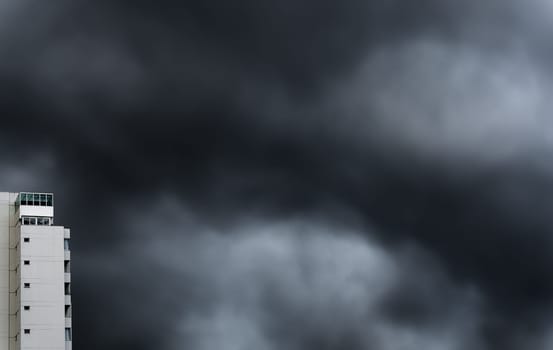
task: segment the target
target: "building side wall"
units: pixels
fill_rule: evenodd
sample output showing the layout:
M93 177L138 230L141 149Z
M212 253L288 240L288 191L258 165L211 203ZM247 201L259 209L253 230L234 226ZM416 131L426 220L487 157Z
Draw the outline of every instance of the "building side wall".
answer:
M20 288L21 298L20 323L23 331L20 337L21 341L21 349L65 350L65 317L64 312L65 302L64 279L64 228L60 226L41 226L23 225L21 229L21 243L24 237L30 238L30 242L20 244L20 281L22 288ZM30 310L22 310L25 305L30 306ZM24 334L24 329L30 329L30 334ZM30 287L25 289L25 283L30 283ZM28 266L23 262L29 261Z
M9 332L9 283L10 279L9 268L9 245L10 223L10 218L13 211L13 205L10 206L10 193L0 193L0 350L9 350L9 340L8 336Z
M9 193L9 209L10 215L9 232L9 236L8 240L9 244L9 350L20 350L20 319L19 317L20 295L19 291L20 287L20 268L19 270L20 252L19 246L20 228L18 222L17 208L14 204L18 194L16 193Z

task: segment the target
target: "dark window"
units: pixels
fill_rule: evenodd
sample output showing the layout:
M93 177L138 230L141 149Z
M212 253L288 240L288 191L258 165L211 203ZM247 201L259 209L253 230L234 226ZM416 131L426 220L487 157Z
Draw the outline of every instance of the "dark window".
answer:
M26 243L30 242L30 238L28 237L24 237L24 242Z
M64 263L64 272L66 273L70 273L70 262L69 260L65 260Z
M24 310L28 310L26 311L30 310L30 306L26 305L24 306Z
M24 260L24 265L30 265L30 260Z
M65 283L64 290L65 288L65 295L71 295L71 290L70 283Z
M24 288L30 288L30 283L24 283Z
M67 341L71 341L72 339L71 328L65 328L65 340Z
M30 334L31 332L31 330L29 329L24 329L24 334Z
M53 206L53 197L50 193L48 196L47 194L47 206Z
M38 218L37 221L38 225L49 225L49 218Z

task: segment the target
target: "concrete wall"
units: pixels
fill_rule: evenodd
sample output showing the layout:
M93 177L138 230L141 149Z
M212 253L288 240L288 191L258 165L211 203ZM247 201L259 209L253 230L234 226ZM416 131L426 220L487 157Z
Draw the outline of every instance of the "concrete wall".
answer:
M21 205L23 206L19 206L19 216L35 216L50 217L54 217L54 209L53 207L49 207L43 206L45 207L33 206L27 206Z
M17 208L15 208L14 203L18 193L10 193L9 205L10 209L9 240L9 345L9 350L20 350L20 344L19 340L20 326L19 312L20 298L19 287L20 289L20 271L19 267L20 253L19 245L20 229L18 222Z
M10 302L9 293L10 274L9 271L10 260L9 249L10 227L10 220L13 216L13 203L10 199L10 193L0 193L0 350L9 350L9 300Z
M21 334L21 349L27 349L36 348L65 350L65 322L64 309L65 303L64 280L64 250L63 246L64 234L64 228L59 226L28 226L21 226L21 237L31 238L29 243L20 243L21 254L20 261L20 268L21 284L30 283L30 288L20 288L21 294L21 310L25 304L31 307L29 311L20 311L21 329L31 329L31 334ZM25 260L30 262L29 266L24 264Z

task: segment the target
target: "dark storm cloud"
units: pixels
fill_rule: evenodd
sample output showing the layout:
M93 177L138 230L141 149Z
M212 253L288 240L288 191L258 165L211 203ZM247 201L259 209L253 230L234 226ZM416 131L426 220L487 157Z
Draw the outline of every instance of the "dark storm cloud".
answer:
M553 6L538 0L522 6L509 2L419 1L415 5L393 1L283 1L267 3L252 0L233 3L222 1L149 3L144 1L58 2L54 4L8 1L0 6L0 98L3 105L1 182L4 187L56 191L56 221L74 227L75 273L75 344L77 348L190 349L368 349L508 349L549 348L551 340L549 325L553 287L547 275L553 265L550 255L551 142L547 34ZM393 278L389 282L372 264L382 267ZM305 231L288 220L305 221ZM385 292L370 289L383 283ZM414 251L406 254L405 243Z

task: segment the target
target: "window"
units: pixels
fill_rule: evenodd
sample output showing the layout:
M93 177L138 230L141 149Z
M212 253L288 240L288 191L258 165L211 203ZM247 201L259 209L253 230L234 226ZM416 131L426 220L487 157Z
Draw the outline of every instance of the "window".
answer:
M25 225L33 225L48 226L53 225L53 218L49 217L23 217L22 220L22 224Z
M71 290L70 283L65 283L64 287L65 291L65 295L71 295Z
M20 196L20 204L23 205L27 205L27 194L25 193L21 193Z
M65 328L65 340L68 341L72 341L72 339L71 328Z
M31 330L29 329L24 329L24 334L30 334L31 332Z
M70 273L70 262L69 260L65 260L64 263L64 272L66 273Z
M24 260L24 265L30 265L30 260Z
M32 284L28 283L24 283L24 288L30 288L30 285Z
M50 219L46 217L40 217L42 218L37 218L37 224L40 225L46 226L50 225Z
M29 243L30 242L30 238L28 237L24 237L24 241L25 243Z
M72 317L71 314L71 305L65 305L65 317L68 318Z
M69 239L64 239L64 250L69 251Z
M17 204L21 205L38 206L53 206L53 194L31 193L20 193L19 200L18 198Z
M29 309L30 311L30 306L29 305L25 305L24 308L24 310L28 311Z

